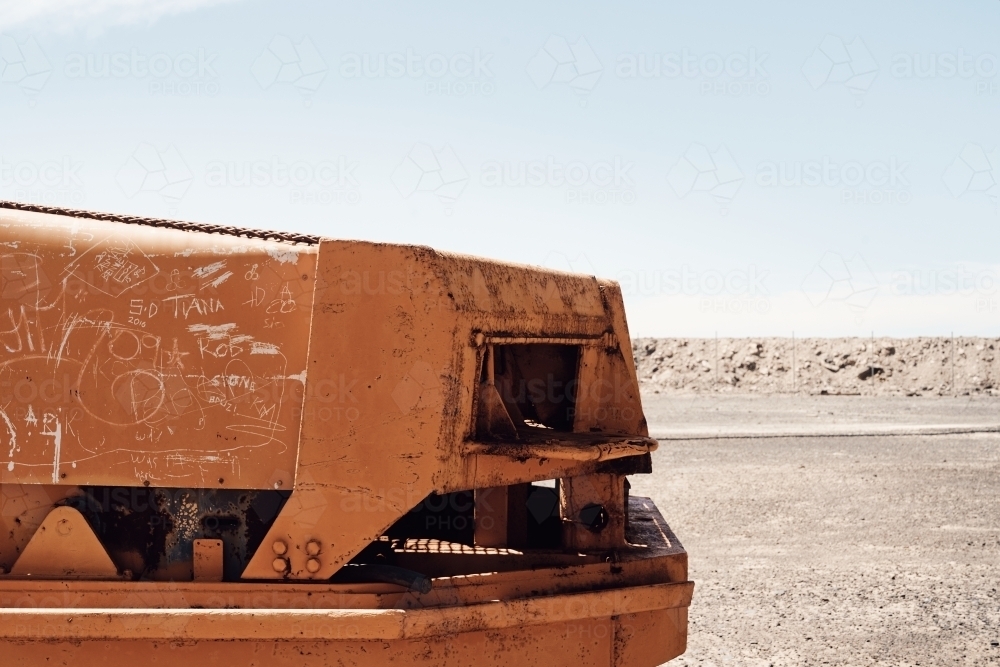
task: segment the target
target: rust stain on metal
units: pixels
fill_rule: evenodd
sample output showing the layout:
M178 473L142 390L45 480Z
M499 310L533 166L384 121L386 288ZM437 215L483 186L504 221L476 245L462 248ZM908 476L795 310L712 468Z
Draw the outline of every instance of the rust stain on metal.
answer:
M687 579L687 555L649 500L629 498L627 475L647 472L656 441L648 438L619 287L614 282L407 246L348 241L0 202L0 642L11 665L69 658L88 663L131 656L179 664L224 653L230 663L266 654L277 664L381 664L393 660L496 664L522 659L554 665L656 665L684 652L692 585ZM183 642L176 652L162 653L167 641Z

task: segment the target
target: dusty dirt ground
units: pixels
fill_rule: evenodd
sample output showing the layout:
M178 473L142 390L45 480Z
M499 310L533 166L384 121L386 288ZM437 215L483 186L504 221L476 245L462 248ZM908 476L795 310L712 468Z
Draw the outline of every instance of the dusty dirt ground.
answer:
M644 410L652 437L702 437L731 434L791 435L804 434L822 435L859 434L942 432L992 428L1000 432L1000 400L991 396L976 395L955 397L852 396L736 394L714 395L670 395L656 394L643 389Z
M690 576L696 583L687 653L670 665L837 665L1000 665L1000 432L941 435L806 436L802 433L847 425L859 433L879 423L891 432L944 424L964 424L974 429L1000 423L1000 400L988 398L910 398L818 396L720 396L676 397L645 393L644 402L652 430L660 437L702 437L725 426L723 438L663 440L654 455L654 474L632 476L633 494L651 496L690 554ZM769 433L769 437L741 438L739 429Z
M640 379L650 391L671 394L696 393L774 393L892 395L1000 395L1000 339L986 338L873 338L806 339L774 338L672 339L638 338L633 341L633 351Z

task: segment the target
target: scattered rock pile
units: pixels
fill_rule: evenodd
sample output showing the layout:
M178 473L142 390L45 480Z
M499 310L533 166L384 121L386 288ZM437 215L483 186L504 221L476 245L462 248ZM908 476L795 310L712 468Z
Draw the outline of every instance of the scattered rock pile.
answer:
M633 351L640 381L644 389L656 393L774 393L914 395L1000 395L1000 338L944 338L920 337L903 339L817 338L798 339L782 338L738 339L671 339L641 338L633 340Z

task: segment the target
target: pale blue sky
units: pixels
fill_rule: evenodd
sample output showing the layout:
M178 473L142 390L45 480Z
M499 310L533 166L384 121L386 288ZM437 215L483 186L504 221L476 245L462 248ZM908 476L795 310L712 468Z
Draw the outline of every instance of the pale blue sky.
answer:
M1000 2L926 3L839 3L818 7L792 3L507 3L489 6L466 3L309 3L44 0L25 6L0 2L0 67L0 196L119 212L310 232L332 236L419 244L563 269L588 270L623 281L633 335L843 335L1000 334L1000 122Z

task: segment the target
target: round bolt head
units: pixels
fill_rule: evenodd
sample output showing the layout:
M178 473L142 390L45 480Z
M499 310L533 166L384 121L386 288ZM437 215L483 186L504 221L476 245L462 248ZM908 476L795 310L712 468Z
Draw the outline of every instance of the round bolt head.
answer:
M286 571L288 567L288 564L286 560L282 558L275 558L272 563L273 569L277 572L282 573Z
M319 554L321 550L321 543L316 540L310 540L306 545L306 553L310 556L315 556Z
M610 519L606 509L603 505L595 504L591 503L581 509L579 514L580 522L586 526L591 532L598 533L602 531L607 525Z
M284 555L287 551L287 546L285 542L281 540L276 540L272 545L272 549L275 554L280 556Z
M306 568L310 573L314 573L318 572L321 568L321 564L319 560L315 558L309 558L306 564Z

